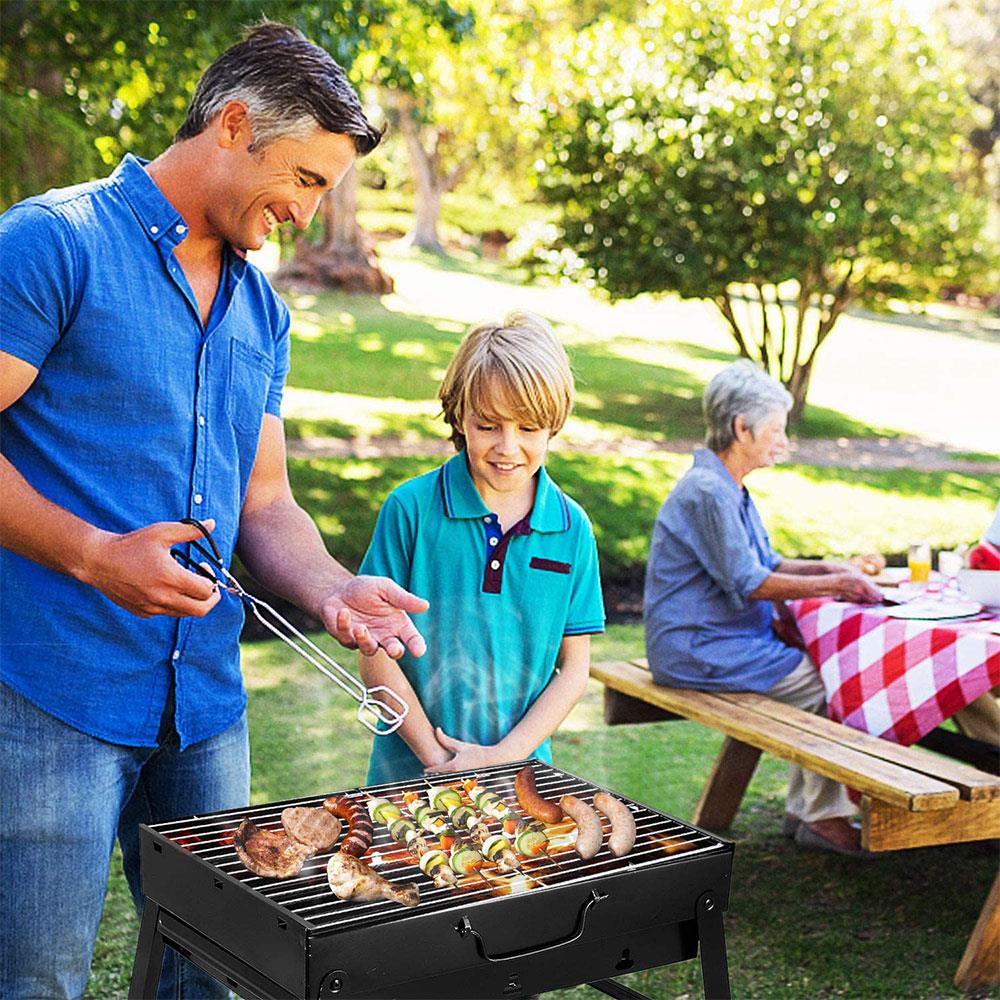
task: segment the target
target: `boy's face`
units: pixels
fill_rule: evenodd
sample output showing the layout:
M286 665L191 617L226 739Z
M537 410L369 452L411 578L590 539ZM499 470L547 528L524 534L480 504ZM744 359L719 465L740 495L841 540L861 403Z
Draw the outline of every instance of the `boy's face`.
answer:
M480 494L492 510L494 501L509 501L533 489L533 478L544 461L551 432L549 428L539 428L502 412L488 415L468 414L463 421L462 432L465 436L467 456L473 480Z

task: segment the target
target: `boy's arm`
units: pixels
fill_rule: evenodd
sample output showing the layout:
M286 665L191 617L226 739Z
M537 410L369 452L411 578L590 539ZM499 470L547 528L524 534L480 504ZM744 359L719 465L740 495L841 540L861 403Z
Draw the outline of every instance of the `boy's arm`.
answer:
M585 691L590 665L590 636L586 635L564 636L560 646L558 662L560 668L525 715L509 733L494 746L482 746L453 739L439 728L436 732L438 743L455 755L444 764L434 766L433 770L443 772L469 769L526 758L542 743L553 734Z
M389 687L409 705L409 711L403 723L397 731L425 767L435 767L449 760L452 754L438 743L432 726L414 690L397 663L388 656L383 650L379 649L373 656L359 655L359 672L367 688L382 685Z

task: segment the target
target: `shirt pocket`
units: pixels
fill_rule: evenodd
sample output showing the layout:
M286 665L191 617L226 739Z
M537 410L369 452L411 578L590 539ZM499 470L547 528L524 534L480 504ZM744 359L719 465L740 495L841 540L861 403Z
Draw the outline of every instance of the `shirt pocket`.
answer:
M267 355L245 342L234 338L230 341L229 380L227 396L227 413L234 426L241 430L259 434L263 417L270 383L272 368L271 360Z

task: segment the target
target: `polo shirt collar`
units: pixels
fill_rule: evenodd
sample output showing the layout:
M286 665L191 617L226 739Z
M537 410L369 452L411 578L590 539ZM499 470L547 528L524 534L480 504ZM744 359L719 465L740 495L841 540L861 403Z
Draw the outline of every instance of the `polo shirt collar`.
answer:
M464 449L442 466L442 492L446 516L453 518L484 518L492 513L486 505L475 486L469 470L466 453ZM554 532L568 530L570 522L568 504L562 492L549 477L543 465L537 474L536 496L528 521L531 531Z
M747 494L746 488L739 485L716 453L707 448L696 448L694 452L694 467L703 469L713 473L724 482L725 488L730 490L741 499Z

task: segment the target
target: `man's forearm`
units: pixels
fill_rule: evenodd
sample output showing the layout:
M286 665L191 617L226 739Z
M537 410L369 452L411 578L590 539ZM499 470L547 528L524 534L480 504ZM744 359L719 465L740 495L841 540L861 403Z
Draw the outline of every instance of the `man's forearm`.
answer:
M237 549L240 558L253 577L268 589L292 602L316 618L321 618L321 604L334 592L342 588L351 577L350 573L328 553L317 528L311 517L289 496L245 513L241 516Z
M89 555L98 540L107 533L47 499L34 489L8 459L0 455L0 542L5 548L46 567L82 580L86 580Z

